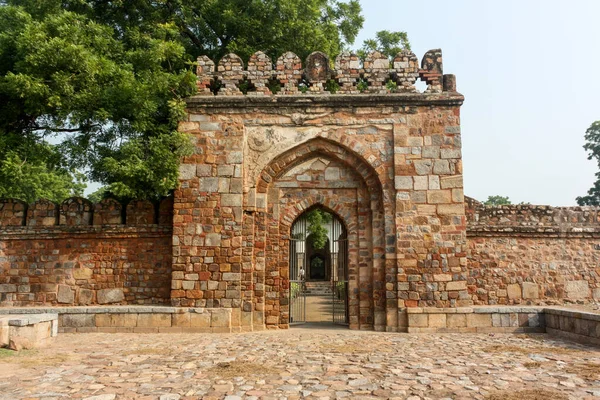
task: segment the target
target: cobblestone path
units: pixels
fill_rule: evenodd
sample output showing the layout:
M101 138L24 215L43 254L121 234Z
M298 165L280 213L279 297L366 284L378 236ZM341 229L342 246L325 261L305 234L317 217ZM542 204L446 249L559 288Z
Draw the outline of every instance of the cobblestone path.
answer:
M79 398L99 400L122 399L261 399L336 398L367 399L373 398L416 399L590 399L600 395L600 351L595 348L578 345L541 335L423 334L417 335L380 333L304 327L289 330L238 334L60 334L54 344L45 349L15 354L0 353L0 399L56 399Z

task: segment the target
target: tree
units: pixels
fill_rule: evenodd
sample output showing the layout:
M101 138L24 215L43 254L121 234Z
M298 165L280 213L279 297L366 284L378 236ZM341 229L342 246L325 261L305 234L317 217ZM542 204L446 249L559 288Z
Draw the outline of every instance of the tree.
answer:
M600 121L596 121L586 130L585 139L586 142L583 147L588 153L588 160L592 160L595 159L600 170ZM589 205L590 206L600 206L600 172L595 173L596 180L585 196L580 196L576 198L578 205L583 206Z
M179 32L171 26L156 26L153 32L129 32L128 41L120 40L114 28L98 23L79 13L44 8L44 14L34 5L30 14L25 7L1 6L0 14L0 103L4 105L0 110L0 135L15 146L0 147L2 159L8 159L8 149L19 156L23 174L41 169L54 178L47 182L73 181L76 170L86 170L90 178L108 185L110 191L120 196L150 198L164 196L176 185L179 159L190 151L189 139L177 132L177 124L184 114L183 98L194 93L195 77L189 65L185 64L185 48L178 42ZM0 182L7 196L23 196L13 187L5 180ZM34 153L41 147L48 149L46 158ZM55 191L65 196L63 189Z
M181 157L192 152L187 136L177 132L177 124L184 116L184 98L195 92L195 78L192 63L199 54L207 54L216 61L227 52L237 52L244 60L257 50L263 50L274 58L291 49L303 58L315 50L321 50L333 57L354 40L363 23L359 1L313 0L162 0L154 3L141 0L107 2L99 0L0 0L0 136L13 146L0 146L0 157L14 166L21 165L21 174L46 174L49 182L61 182L54 198L79 193L79 171L84 171L89 178L106 186L106 190L120 197L158 198L177 186L177 170ZM0 175L1 192L7 196L24 196L4 178ZM48 150L34 155L37 145ZM33 190L28 196L42 196L42 192ZM7 153L9 148L18 158Z
M327 243L328 237L327 235L328 231L324 225L332 221L332 215L324 210L316 209L312 209L307 215L308 226L307 229L310 239L311 237L313 247L318 250L324 248Z
M383 30L376 32L376 39L368 39L363 42L363 47L359 50L358 54L363 60L369 52L375 51L379 51L384 55L391 59L395 57L400 52L403 50L410 50L410 44L407 33L405 32Z
M496 195L492 196L488 196L488 198L484 203L484 205L492 206L499 205L508 205L512 204L508 197L507 197Z

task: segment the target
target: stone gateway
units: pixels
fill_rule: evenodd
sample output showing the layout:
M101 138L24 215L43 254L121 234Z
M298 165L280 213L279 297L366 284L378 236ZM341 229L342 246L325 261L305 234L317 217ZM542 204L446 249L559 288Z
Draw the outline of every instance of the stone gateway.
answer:
M186 317L236 331L289 327L293 284L300 274L298 232L294 230L311 210L323 210L334 217L325 249L304 248L307 259L301 266L307 280L333 281L350 329L406 332L411 308L452 309L476 305L545 304L590 301L600 296L600 282L597 275L600 216L597 209L530 206L486 207L464 196L461 148L460 109L464 99L456 90L455 76L444 75L441 50L427 51L420 65L414 53L403 51L391 61L376 51L361 62L355 54L343 53L332 63L324 53L314 52L304 63L290 51L273 62L262 52L255 53L246 64L235 54L227 55L216 64L205 56L198 59L198 94L186 100L188 115L179 128L193 139L195 153L181 161L179 189L159 204L136 200L125 206L109 198L95 205L84 199L69 199L59 206L43 200L30 205L9 198L0 201L0 304L7 306L88 305L99 304L159 304L204 311ZM423 93L414 88L417 78L427 85Z

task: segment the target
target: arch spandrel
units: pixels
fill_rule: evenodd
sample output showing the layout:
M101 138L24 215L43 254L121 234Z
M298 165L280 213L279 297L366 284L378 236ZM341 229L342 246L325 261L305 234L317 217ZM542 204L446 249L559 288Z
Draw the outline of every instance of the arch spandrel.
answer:
M386 152L385 148L380 150L381 154L374 156L371 149L367 149L361 141L357 141L354 135L345 135L334 129L329 130L322 127L310 126L282 127L255 127L246 127L246 144L244 149L246 164L245 174L246 188L256 188L263 171L273 169L275 173L279 173L278 166L274 165L273 160L280 161L291 154L295 150L308 152L317 150L320 143L328 143L326 155L349 153L354 160L351 166L356 169L363 168L373 172L381 187L386 187L386 165L392 161L393 154L389 153L391 148ZM301 146L309 143L313 143L310 148Z
M382 197L382 190L383 186L376 170L357 154L343 145L325 138L318 137L300 144L286 151L272 159L270 163L265 166L254 182L257 194L262 194L266 193L269 186L275 181L291 169L312 158L319 157L336 161L346 166L362 179L364 186L368 191L372 200L380 201Z

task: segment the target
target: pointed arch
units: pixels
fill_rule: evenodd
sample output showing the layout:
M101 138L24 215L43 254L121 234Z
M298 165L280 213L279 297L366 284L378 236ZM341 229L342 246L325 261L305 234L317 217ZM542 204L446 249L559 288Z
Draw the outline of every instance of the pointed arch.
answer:
M377 171L365 160L359 155L344 145L322 137L318 137L300 144L288 150L276 157L262 170L256 183L257 193L266 193L270 184L276 180L292 168L309 159L316 156L323 156L327 158L333 159L347 166L361 177L369 191L372 200L381 199L383 186L379 178Z

